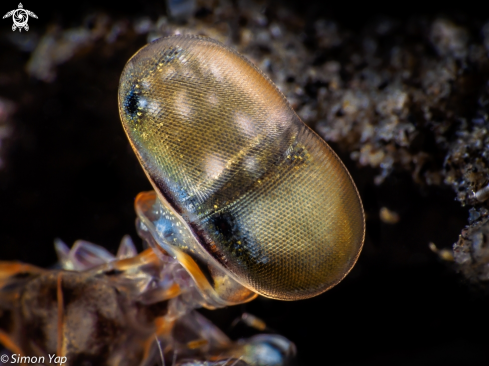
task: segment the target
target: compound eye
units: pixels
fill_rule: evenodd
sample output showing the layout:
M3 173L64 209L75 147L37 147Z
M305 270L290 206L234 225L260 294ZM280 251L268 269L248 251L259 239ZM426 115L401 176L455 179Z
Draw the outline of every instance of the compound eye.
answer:
M291 300L312 297L334 286L348 273L358 258L364 239L364 218L362 204L356 188L346 168L328 145L303 123L274 84L250 62L233 50L209 38L174 36L155 41L142 49L128 62L121 77L119 100L123 125L134 149L162 204L186 229L192 242L177 240L172 243L163 230L166 224L153 222L161 246L173 246L176 251L188 254L212 284L225 282L225 276L253 292L276 299ZM133 87L134 77L141 81L141 94ZM131 119L138 120L136 129Z

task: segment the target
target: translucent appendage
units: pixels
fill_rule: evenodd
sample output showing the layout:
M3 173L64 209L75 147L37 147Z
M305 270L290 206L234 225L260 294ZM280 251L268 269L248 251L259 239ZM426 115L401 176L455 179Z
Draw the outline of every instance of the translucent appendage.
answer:
M257 366L261 365L280 366L288 365L295 352L295 348L291 342L278 335L261 335L233 342L226 335L194 309L206 301L187 270L175 259L161 251L157 254L153 249L148 249L137 255L129 257L135 250L131 240L126 236L122 241L116 257L101 247L84 241L78 241L71 249L59 240L55 244L63 269L47 270L30 265L14 262L0 262L0 343L9 350L0 352L10 355L15 354L39 357L54 354L65 357L67 366L76 365L87 359L93 364L112 366L152 366L156 364L195 366ZM36 332L31 331L33 325L37 324Z

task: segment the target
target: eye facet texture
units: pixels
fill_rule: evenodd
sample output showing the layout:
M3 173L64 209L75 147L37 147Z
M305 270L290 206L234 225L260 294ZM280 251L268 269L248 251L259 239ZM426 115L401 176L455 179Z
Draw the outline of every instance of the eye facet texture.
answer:
M209 38L181 36L174 36L157 40L143 48L129 60L121 77L119 92L120 115L126 132L141 163L161 199L166 201L186 222L201 246L234 278L243 285L264 296L285 300L308 298L323 292L335 285L348 273L358 258L364 240L364 216L361 202L353 181L342 163L330 147L301 121L276 86L257 68L237 52Z

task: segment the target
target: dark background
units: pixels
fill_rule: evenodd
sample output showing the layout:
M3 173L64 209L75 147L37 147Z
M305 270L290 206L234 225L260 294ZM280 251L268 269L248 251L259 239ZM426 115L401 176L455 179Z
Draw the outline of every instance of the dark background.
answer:
M251 331L243 326L231 327L232 321L245 311L264 319L269 327L296 343L302 365L487 365L489 361L489 320L487 314L489 298L485 290L468 284L447 264L443 263L427 247L431 241L439 247L451 247L467 220L467 210L460 207L451 188L418 186L405 172L395 172L379 187L373 183L376 170L357 167L344 152L338 150L357 183L367 214L367 236L364 251L352 273L334 289L314 299L296 302L283 302L260 299L242 306L204 313L233 338L251 335ZM60 238L70 245L78 238L102 245L114 253L123 234L129 234L140 245L134 227L133 201L137 193L151 188L127 141L119 121L116 96L119 76L127 59L146 42L145 36L134 36L131 42L116 44L108 53L102 46L58 67L56 80L50 84L30 78L24 70L30 54L14 47L5 36L10 31L11 21L4 20L1 24L0 53L0 96L14 102L18 108L12 118L13 134L3 147L6 165L0 172L0 260L19 260L45 267L52 266L56 261L53 245L54 238ZM291 1L285 3L310 21L316 17L327 16L346 28L359 32L372 19L382 14L402 20L420 14L430 17L442 14L467 22L486 21L483 10L467 2L459 3L458 7L443 4L443 8L421 2L384 5L366 2L360 6L344 2ZM56 24L62 28L81 25L87 14L102 11L114 18L147 15L154 20L166 11L163 1L130 2L118 5L95 1L76 4L25 2L24 7L35 12L39 18L29 22L31 33L43 34L47 28ZM378 211L383 205L401 214L401 222L389 226L378 219ZM16 8L18 3L3 2L1 12Z

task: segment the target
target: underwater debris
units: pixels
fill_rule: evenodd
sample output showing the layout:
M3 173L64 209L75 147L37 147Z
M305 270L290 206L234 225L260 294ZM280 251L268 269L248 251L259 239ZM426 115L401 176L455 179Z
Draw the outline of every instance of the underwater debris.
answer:
M472 282L482 282L487 284L489 280L489 220L486 213L485 217L470 226L466 227L462 232L457 243L454 244L453 249L455 263L460 271L466 278Z
M387 224L394 224L398 223L400 219L400 215L397 212L390 210L386 207L382 207L380 210L379 215L381 221Z
M103 15L88 16L84 25L80 27L62 30L55 26L50 28L47 32L39 41L27 65L27 72L32 76L46 82L53 82L56 77L56 68L71 59L83 50L88 48L93 45L96 41L105 36L106 43L113 43L115 39L122 30L121 23L108 24L108 17Z

